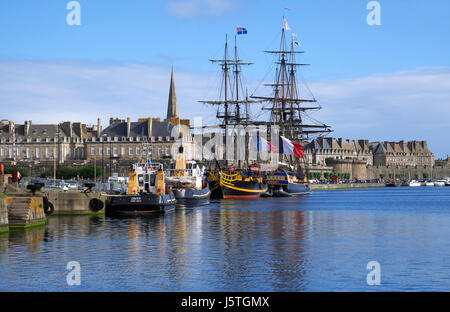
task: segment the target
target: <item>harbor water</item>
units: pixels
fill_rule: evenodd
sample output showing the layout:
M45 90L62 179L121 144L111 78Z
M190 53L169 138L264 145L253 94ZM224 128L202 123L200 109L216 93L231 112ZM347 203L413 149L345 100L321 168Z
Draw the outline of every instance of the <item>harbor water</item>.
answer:
M0 235L0 291L450 291L450 187L401 187L365 189L318 191L300 197L282 198L265 198L250 200L220 200L199 208L177 210L166 214L147 217L113 218L102 216L51 216L46 226L24 231L13 231ZM67 277L71 271L66 264L74 260L80 264L80 285L68 286ZM380 264L380 285L368 285L367 276L371 271L366 265L373 260Z

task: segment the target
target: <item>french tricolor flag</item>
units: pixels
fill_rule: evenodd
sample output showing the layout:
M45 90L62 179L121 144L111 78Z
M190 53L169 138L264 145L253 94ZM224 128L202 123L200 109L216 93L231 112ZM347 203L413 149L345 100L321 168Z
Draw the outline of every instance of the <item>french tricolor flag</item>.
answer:
M276 151L278 150L276 146L272 144L263 138L259 136L257 138L257 151L267 151L269 152Z
M295 143L282 136L280 136L280 153L282 154L293 155L294 157L303 158L303 150L301 144L297 143Z

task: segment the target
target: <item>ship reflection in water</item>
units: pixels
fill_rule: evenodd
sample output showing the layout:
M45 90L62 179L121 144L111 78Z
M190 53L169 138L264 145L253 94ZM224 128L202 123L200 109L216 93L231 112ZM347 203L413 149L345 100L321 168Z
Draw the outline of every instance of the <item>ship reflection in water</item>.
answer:
M399 188L317 192L301 197L246 200L231 199L212 202L207 206L191 209L178 210L162 215L120 218L79 216L73 217L50 217L47 226L27 231L14 231L0 236L0 290L53 291L329 291L449 290L450 285L448 260L450 256L448 245L450 214L448 210L450 199L450 189L425 189ZM374 287L366 284L367 263L374 260L382 265L382 285ZM81 266L81 286L68 286L66 282L67 271L66 266L69 261L78 261Z

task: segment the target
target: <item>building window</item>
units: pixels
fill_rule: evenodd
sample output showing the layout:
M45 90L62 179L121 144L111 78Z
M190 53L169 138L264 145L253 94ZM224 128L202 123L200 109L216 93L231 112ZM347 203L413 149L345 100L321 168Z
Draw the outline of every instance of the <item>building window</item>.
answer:
M29 158L27 159L31 158L30 148L26 148L26 158Z
M47 146L45 149L45 157L48 158L50 157L49 149Z
M152 145L150 148L149 154L152 155L154 151L154 149Z
M158 147L158 155L161 155L162 153L162 147Z
M147 155L148 149L146 146L144 146L143 151L144 155Z
M96 154L95 147L92 147L91 150L91 155L95 155Z
M21 147L19 146L20 147L16 147L17 158L19 158L21 155Z
M125 147L122 146L121 149L121 155L125 155L126 152Z
M1 148L0 151L0 156L3 157L5 156L5 152L4 148Z
M140 147L136 147L136 155L140 155L141 153Z
M166 147L166 155L170 155L170 147Z
M102 155L103 157L103 147L99 147L99 155Z
M113 154L114 152L114 157L118 157L118 147L114 147Z
M36 148L36 158L40 158L40 148L38 148L40 147Z
M111 154L111 148L109 147L107 147L107 155L110 156Z
M129 147L129 155L133 155L133 147Z

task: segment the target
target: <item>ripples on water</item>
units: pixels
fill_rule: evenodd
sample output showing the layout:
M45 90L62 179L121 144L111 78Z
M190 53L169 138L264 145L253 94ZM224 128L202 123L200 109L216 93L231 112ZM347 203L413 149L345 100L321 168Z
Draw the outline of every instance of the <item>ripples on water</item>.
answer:
M450 291L450 188L406 188L388 188L314 192L303 197L281 198L269 198L254 200L221 200L201 208L180 210L159 216L120 219L114 218L81 216L67 217L51 217L46 227L25 231L15 231L0 236L0 290L7 291L247 291ZM366 264L373 259L381 264L381 286L368 286L366 282ZM77 260L81 265L81 286L68 286L66 282L66 263Z

